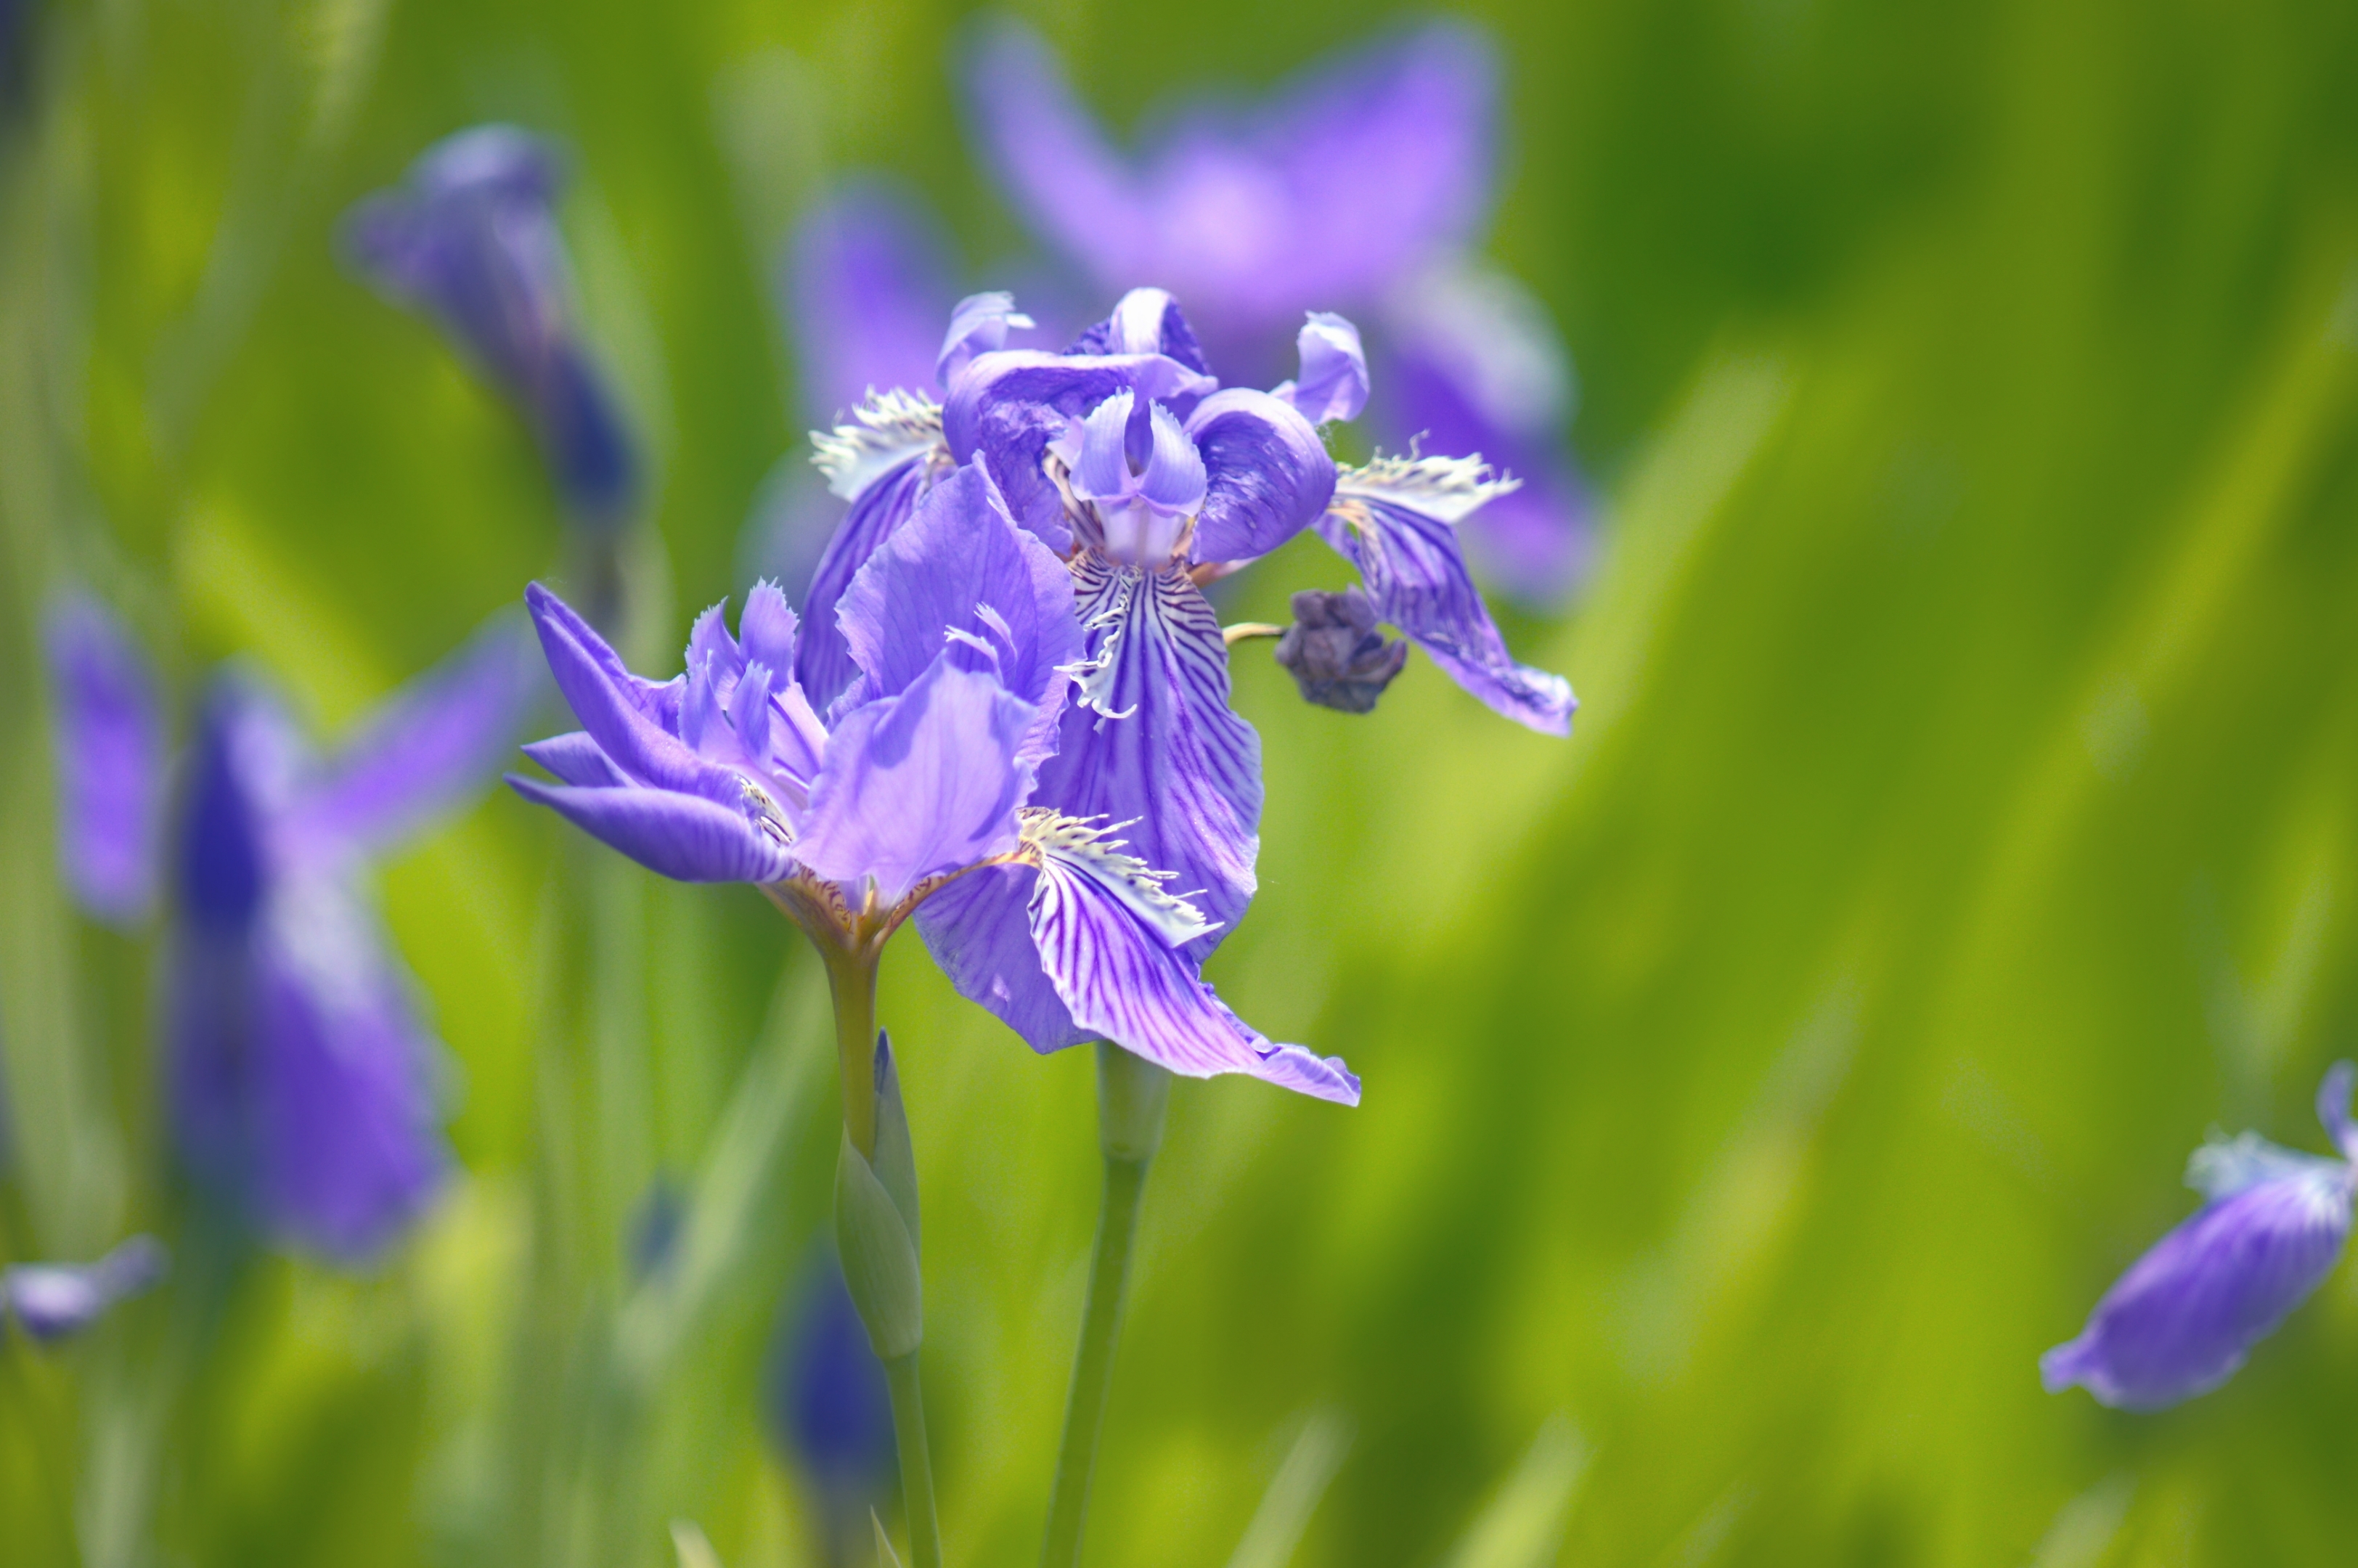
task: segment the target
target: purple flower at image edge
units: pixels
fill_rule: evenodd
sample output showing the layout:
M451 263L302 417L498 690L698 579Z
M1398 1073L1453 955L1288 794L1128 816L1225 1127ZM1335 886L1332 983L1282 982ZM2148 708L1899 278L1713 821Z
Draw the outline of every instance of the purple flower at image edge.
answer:
M60 870L76 903L93 917L117 927L134 926L146 916L154 902L165 746L162 717L152 675L104 609L86 593L69 593L54 600L45 620L44 649L51 676Z
M764 1371L763 1411L773 1438L798 1464L819 1501L827 1551L847 1561L847 1549L867 1533L869 1511L889 1495L894 1481L895 1449L887 1380L835 1258L829 1253L811 1268L795 1311L782 1314Z
M376 193L355 205L344 218L341 245L351 265L388 298L430 316L489 379L518 404L531 424L571 515L593 528L620 523L635 500L639 466L621 411L578 330L568 258L553 207L563 178L557 153L546 140L512 126L490 124L456 133L420 154L399 188Z
M415 987L359 889L367 865L489 783L538 683L525 640L503 622L382 705L332 759L316 758L285 712L254 678L235 673L215 678L200 705L169 830L154 847L168 873L174 902L165 1024L169 1119L179 1153L205 1188L261 1229L340 1260L360 1261L381 1250L431 1197L448 1163L435 1102L436 1043L418 1014ZM86 707L91 692L53 652L51 679L63 777L103 777L123 752ZM105 812L61 813L69 835L101 821L132 828L160 816L161 767L135 778L112 777L108 787L147 797ZM85 643L105 643L113 668L144 667L129 639L94 605L76 613ZM135 860L141 846L124 842L105 851Z
M0 1316L11 1317L28 1337L44 1344L60 1341L87 1330L117 1303L146 1292L165 1276L170 1261L164 1247L153 1238L142 1234L125 1240L95 1262L85 1264L29 1263L14 1265L0 1271Z
M2100 1301L2081 1335L2041 1357L2041 1379L2051 1393L2077 1383L2107 1406L2137 1411L2158 1410L2209 1391L2230 1379L2252 1349L2317 1289L2340 1258L2351 1227L2353 1185L2358 1185L2358 1134L2349 1117L2355 1069L2346 1062L2334 1065L2319 1089L2318 1113L2342 1156L2331 1159L2284 1149L2250 1133L2205 1144L2190 1161L2187 1180L2207 1201L2139 1259Z
M1470 254L1489 207L1496 169L1498 63L1487 37L1462 22L1435 22L1331 56L1248 107L1199 103L1166 121L1134 157L1117 149L1078 98L1052 52L1027 27L1003 20L979 27L967 55L966 98L983 159L1034 232L1105 289L1151 276L1186 299L1214 358L1248 365L1262 363L1307 309L1341 309L1369 319L1390 387L1370 416L1392 448L1439 456L1480 457L1525 481L1519 494L1487 508L1466 530L1487 576L1512 599L1552 606L1587 573L1595 506L1561 434L1572 412L1570 363L1547 310L1517 281Z

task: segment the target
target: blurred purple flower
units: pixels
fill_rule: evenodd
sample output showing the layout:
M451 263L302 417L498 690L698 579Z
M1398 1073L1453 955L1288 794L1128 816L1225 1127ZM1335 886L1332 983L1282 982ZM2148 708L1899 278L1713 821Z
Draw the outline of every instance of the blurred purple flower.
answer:
M58 600L45 620L45 649L55 702L57 798L59 815L59 859L66 883L79 904L94 918L121 928L137 925L148 912L154 899L165 738L151 672L106 611L88 595L74 593Z
M2187 1180L2207 1202L2147 1253L2104 1294L2080 1336L2046 1353L2039 1363L2042 1379L2050 1393L2079 1383L2104 1404L2129 1410L2158 1410L2215 1389L2242 1366L2251 1347L2268 1335L2324 1281L2343 1249L2351 1226L2358 1134L2349 1116L2355 1069L2344 1061L2329 1071L2318 1095L2318 1114L2342 1157L2331 1160L2282 1148L2247 1132L2233 1141L2213 1140L2191 1157Z
M338 1260L364 1260L396 1234L432 1193L445 1162L430 1081L435 1047L411 1000L414 988L356 887L366 863L486 784L522 719L536 680L521 636L503 622L384 703L333 760L313 759L285 714L253 680L233 675L216 679L202 706L182 773L179 805L168 850L176 909L167 1021L171 1122L181 1152L201 1182L252 1223ZM164 770L110 776L123 755L81 684L61 668L53 695L64 773L123 796L103 814L66 812L69 832L114 827L127 835L153 816ZM84 640L111 646L119 669L139 667L129 643L94 604L70 611ZM126 838L103 852L129 862L149 851L149 840Z
M456 133L430 147L414 162L402 187L374 194L354 206L343 221L342 247L355 267L390 300L429 314L483 373L523 407L570 513L584 524L608 528L619 523L636 497L637 462L621 412L579 333L566 252L552 205L562 181L558 157L547 141L509 125L489 124Z
M97 1261L87 1264L18 1264L0 1271L0 1306L31 1339L47 1344L83 1332L118 1303L146 1292L163 1278L169 1265L165 1248L152 1237L140 1235L124 1241Z
M819 1502L826 1549L831 1562L851 1562L867 1534L869 1513L892 1487L896 1453L886 1377L832 1253L811 1270L798 1311L782 1317L764 1375L764 1412L776 1442L800 1464Z
M849 470L872 473L883 501L854 512L842 535L866 540L826 600L827 641L798 621L774 585L757 585L732 637L717 605L696 622L683 676L660 684L635 677L586 622L537 584L527 596L553 673L585 730L525 748L559 783L510 777L513 785L651 869L679 880L753 881L830 948L871 949L913 914L951 979L1045 1052L1102 1037L1191 1076L1240 1071L1322 1097L1356 1100L1358 1086L1338 1064L1265 1039L1220 1003L1188 949L1212 925L1196 906L1164 891L1174 870L1123 851L1099 805L1080 806L1043 784L1085 638L1066 564L1016 522L985 463L936 464L941 437L917 400L884 394L842 457ZM861 441L898 442L906 434L920 443L903 461ZM1004 316L969 323L968 335L990 341ZM916 421L899 434L878 406Z
M973 125L990 168L1034 231L1105 290L1150 277L1188 300L1216 359L1261 368L1306 310L1335 308L1373 319L1393 395L1374 415L1393 446L1444 456L1479 456L1527 481L1518 498L1487 510L1469 530L1493 579L1512 596L1544 605L1574 585L1588 564L1592 503L1561 438L1570 409L1570 366L1547 312L1520 284L1468 254L1489 209L1496 160L1497 63L1487 37L1463 23L1436 22L1325 60L1250 108L1192 104L1130 157L1111 145L1036 33L1006 20L979 30L965 74Z

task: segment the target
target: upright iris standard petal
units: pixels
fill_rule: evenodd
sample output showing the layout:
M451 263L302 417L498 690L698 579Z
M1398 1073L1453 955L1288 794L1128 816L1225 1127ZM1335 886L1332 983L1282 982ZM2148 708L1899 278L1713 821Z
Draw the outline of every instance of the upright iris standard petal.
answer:
M344 221L344 247L357 267L386 296L430 314L479 365L525 407L568 505L582 521L606 525L621 518L634 497L637 464L619 410L590 359L573 321L569 271L552 208L560 176L554 152L543 140L509 125L484 125L453 135L419 156L402 188L375 194L355 207Z
M1174 359L1193 372L1209 375L1210 368L1196 336L1174 297L1168 291L1154 287L1137 287L1122 295L1106 319L1084 330L1065 351L1067 356L1155 354Z
M977 354L1002 350L1011 330L1029 330L1036 324L1015 308L1013 295L1004 291L987 291L963 297L952 310L949 328L943 339L935 367L936 379L945 387Z
M93 1263L82 1264L37 1263L14 1265L0 1271L0 1316L12 1317L26 1336L42 1343L57 1342L86 1330L115 1304L150 1290L168 1270L168 1254L157 1239L142 1234L126 1239Z
M1238 562L1265 554L1290 539L1319 516L1333 496L1337 470L1313 426L1293 406L1266 393L1229 387L1203 399L1188 420L1187 428L1203 458L1208 481L1193 548L1195 561Z
M358 734L294 802L280 838L295 859L308 861L380 851L484 787L494 776L540 681L530 637L505 615L486 627L466 646L399 692L363 722Z
M59 859L67 887L86 914L114 925L128 926L143 919L154 901L159 858L158 837L165 772L162 725L153 677L128 634L96 600L73 593L53 605L44 624L59 821Z
M2249 1135L2198 1152L2190 1167L2190 1179L2210 1200L2150 1249L2104 1294L2080 1336L2041 1357L2041 1379L2050 1392L2079 1383L2104 1404L2133 1410L2160 1409L2214 1389L2242 1366L2249 1351L2320 1284L2342 1251L2352 1222L2353 1165L2279 1149ZM2345 1063L2330 1075L2320 1108L2338 1141L2346 1127L2351 1076Z
M928 875L957 871L1014 848L1017 810L1031 792L1031 770L1019 755L1035 712L989 675L958 668L946 650L903 692L854 709L834 730L795 850L798 859L819 875L849 885L872 880L878 898L889 907Z
M817 563L804 602L805 622L794 667L796 679L811 701L822 708L833 702L860 673L838 624L838 611L843 595L869 557L911 517L931 482L931 456L924 451L907 457L862 490Z
M1082 640L1068 570L1038 540L1016 526L986 469L979 462L963 467L936 485L911 519L871 556L840 600L839 628L864 677L852 695L890 696L905 689L951 645L954 664L993 671L1010 692L1037 711L1055 705L1067 681L1062 668L1080 657Z
M1458 684L1490 708L1542 733L1567 735L1576 701L1563 678L1515 662L1473 582L1455 532L1454 521L1497 492L1475 463L1459 460L1382 460L1347 475L1337 488L1336 503L1318 523L1321 535L1357 567L1379 616L1419 644Z
M1311 311L1296 337L1300 369L1296 379L1272 390L1272 395L1291 404L1313 425L1356 419L1366 405L1369 389L1368 364L1357 330L1350 320L1331 311Z
M1042 766L1037 798L1068 816L1120 823L1135 853L1150 865L1170 871L1212 923L1228 926L1242 916L1254 891L1261 790L1259 736L1230 707L1226 646L1216 615L1183 571L1113 566L1086 555L1074 567L1087 650L1076 702L1065 712L1059 752ZM1216 938L1196 938L1199 957Z
M1360 1085L1337 1058L1319 1059L1299 1047L1276 1045L1238 1019L1203 980L1185 949L1186 933L1200 929L1200 921L1184 920L1174 927L1166 908L1173 902L1153 884L1140 885L1141 863L1092 836L1042 838L1040 869L1030 905L1031 928L1045 971L1077 1024L1176 1073L1197 1077L1234 1072L1263 1077L1319 1098L1357 1104Z

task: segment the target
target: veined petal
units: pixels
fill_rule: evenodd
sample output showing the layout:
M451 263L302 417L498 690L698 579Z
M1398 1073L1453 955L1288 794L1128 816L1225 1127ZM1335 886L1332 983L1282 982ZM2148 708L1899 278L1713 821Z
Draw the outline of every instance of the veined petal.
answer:
M1361 481L1359 470L1338 484L1336 503L1317 523L1322 536L1357 567L1380 617L1419 644L1460 686L1495 710L1544 734L1567 735L1576 703L1564 678L1513 661L1472 579L1456 537L1444 515L1404 503L1401 486ZM1408 466L1413 481L1452 460L1426 460ZM1445 509L1463 497L1444 492L1431 503Z
M1044 968L1077 1025L1179 1074L1199 1077L1231 1072L1250 1074L1322 1098L1356 1105L1359 1085L1338 1059L1317 1060L1301 1048L1275 1045L1238 1018L1200 978L1196 962L1141 914L1133 882L1086 846L1069 846L1051 839L1039 842L1040 868L1030 906L1030 926Z
M990 1011L1037 1052L1045 1054L1090 1041L1096 1035L1076 1024L1044 972L1030 929L1028 911L1038 871L1028 864L1004 864L976 869L946 882L920 903L914 919L930 952L960 994Z
M1229 387L1202 400L1185 424L1203 459L1208 485L1199 516L1193 554L1200 563L1246 560L1276 548L1318 517L1335 492L1336 469L1313 425L1291 405L1263 392Z
M1018 753L1034 711L991 676L958 668L946 649L904 691L855 709L838 725L830 741L795 847L796 857L820 876L851 884L872 878L879 899L894 904L925 875L971 865L1014 847L1017 808L1031 791L1031 770Z
M905 458L880 481L864 488L817 562L804 603L805 616L793 665L797 684L812 706L824 709L844 692L860 673L838 622L839 604L849 585L875 551L910 518L933 481L936 447Z
M1058 699L1065 683L1062 669L1081 655L1082 641L1068 570L1039 540L1017 528L985 467L976 461L942 479L919 504L914 516L871 556L841 600L838 621L852 656L868 677L862 691L888 697L906 689L941 655L951 634L963 634L990 648L988 656L962 645L951 662L961 668L991 668L1008 690L1036 711Z
M1129 488L1130 474L1126 451L1127 434L1135 401L1134 392L1125 387L1092 410L1081 423L1080 446L1070 474L1075 494L1084 499L1119 499Z
M481 630L467 645L388 698L369 718L317 783L300 793L281 829L290 858L299 864L380 852L494 782L538 682L531 642L521 627L503 615Z
M1076 699L1065 712L1058 753L1043 764L1036 800L1067 816L1125 824L1120 833L1147 865L1177 873L1174 887L1216 925L1233 925L1253 895L1261 791L1259 735L1229 708L1227 652L1217 616L1182 571L1115 567L1087 554L1073 568L1087 647ZM1191 944L1199 957L1217 942L1217 933Z
M347 890L318 877L282 888L258 937L247 1088L255 1216L271 1230L332 1259L357 1263L376 1254L414 1219L437 1190L450 1162L434 1093L438 1045L408 1001L414 987L369 916Z
M740 643L745 657L763 663L773 672L785 673L795 666L799 623L795 612L776 583L764 579L757 582L750 592L741 618Z
M960 300L955 308L936 363L936 380L945 387L979 353L1001 351L1011 330L1028 330L1036 326L1031 318L1016 309L1012 294L1002 290L973 294Z
M59 819L59 857L67 885L85 913L114 925L128 926L141 920L152 904L157 878L164 763L162 725L153 677L128 634L103 606L87 595L73 593L51 607L43 631L49 670Z
M615 849L660 874L683 881L774 881L791 873L795 861L782 838L759 830L743 809L722 806L702 796L659 789L555 786L511 773L505 781L524 798L548 806Z
M733 806L740 795L737 774L703 759L653 715L646 685L632 676L600 634L554 594L535 582L527 589L527 603L553 676L572 710L617 767L641 784L692 795Z
M1296 337L1300 368L1297 379L1272 390L1271 395L1290 404L1314 425L1356 419L1367 402L1370 381L1357 328L1344 317L1331 312L1311 311Z
M806 408L819 419L838 417L838 411L857 406L875 390L923 387L932 374L938 355L942 313L953 297L945 238L930 211L914 194L882 180L865 178L827 197L796 222L790 245L786 315L794 324L795 357Z
M1162 354L1068 356L1028 351L1005 351L978 357L956 378L943 412L943 427L953 460L962 464L981 455L1017 521L1062 556L1074 544L1063 496L1043 470L1042 453L1089 414L1126 389L1148 403L1163 402L1180 413L1217 387L1213 379Z

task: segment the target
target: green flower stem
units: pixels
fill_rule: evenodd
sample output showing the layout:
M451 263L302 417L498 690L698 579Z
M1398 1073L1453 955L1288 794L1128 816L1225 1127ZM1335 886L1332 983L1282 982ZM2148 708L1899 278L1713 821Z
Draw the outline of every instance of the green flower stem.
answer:
M910 1540L913 1568L941 1568L942 1553L924 1414L917 1352L913 1352L884 1363L892 1411L900 1460L904 1509Z
M845 950L823 941L817 944L826 963L833 1001L845 1128L855 1148L866 1158L874 1156L877 1125L875 1098L877 956L872 952Z
M1109 1391L1140 1207L1149 1167L1160 1142L1170 1076L1165 1070L1103 1041L1098 1044L1100 1142L1105 1161L1105 1183L1081 1331L1052 1491L1043 1568L1071 1568L1079 1562L1089 1489Z

